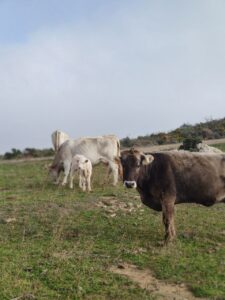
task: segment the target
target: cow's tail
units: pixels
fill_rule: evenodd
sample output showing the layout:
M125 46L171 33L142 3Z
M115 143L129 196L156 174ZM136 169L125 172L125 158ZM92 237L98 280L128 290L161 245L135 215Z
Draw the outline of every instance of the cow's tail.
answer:
M120 141L121 140L117 139L117 157L120 157Z
M60 137L60 133L57 129L56 134L56 151L60 150L59 149L59 141Z

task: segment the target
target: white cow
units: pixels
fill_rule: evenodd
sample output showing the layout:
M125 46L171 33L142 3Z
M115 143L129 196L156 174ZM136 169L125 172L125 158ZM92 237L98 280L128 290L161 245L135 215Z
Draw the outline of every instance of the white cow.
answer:
M79 177L79 187L84 191L91 191L91 183L92 169L92 165L91 161L84 156L78 154L74 156L72 160L70 172L70 188L73 189L73 182L75 173L77 170Z
M196 146L199 152L211 153L215 153L222 154L223 152L221 150L211 146L209 146L205 143L198 143L197 146Z
M52 140L52 143L55 151L57 152L61 144L63 143L70 138L69 135L61 131L57 130L53 132L51 136Z
M116 185L118 181L119 162L120 150L120 143L118 138L114 135L104 135L106 136L90 137L86 137L73 140L70 139L63 143L56 154L49 173L53 180L58 184L59 182L59 176L61 171L64 170L64 177L62 183L63 186L67 183L67 179L69 174L73 156L77 154L83 155L89 159L93 165L95 165L101 162L108 164L110 170L113 175L113 185Z

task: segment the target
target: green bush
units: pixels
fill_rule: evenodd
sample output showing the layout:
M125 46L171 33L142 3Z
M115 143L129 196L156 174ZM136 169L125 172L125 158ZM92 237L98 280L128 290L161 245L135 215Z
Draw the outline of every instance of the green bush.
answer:
M202 142L200 138L187 138L185 139L184 139L182 144L179 149L182 150L180 149L191 151L198 151L197 147L197 143L198 144Z

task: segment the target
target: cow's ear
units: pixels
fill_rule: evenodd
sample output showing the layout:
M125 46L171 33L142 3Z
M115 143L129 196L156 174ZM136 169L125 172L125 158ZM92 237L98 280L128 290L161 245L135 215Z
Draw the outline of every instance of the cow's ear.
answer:
M155 158L151 155L146 155L142 154L141 157L141 164L143 165L147 165L151 163L154 159Z

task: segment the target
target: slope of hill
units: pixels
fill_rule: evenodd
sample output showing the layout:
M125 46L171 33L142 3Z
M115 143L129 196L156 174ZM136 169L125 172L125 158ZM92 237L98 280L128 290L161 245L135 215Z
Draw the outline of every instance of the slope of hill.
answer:
M216 139L225 138L225 118L215 120L211 120L206 122L202 122L194 125L184 124L178 128L167 133L163 132L142 136L138 136L136 139L131 139L127 137L121 140L121 145L124 147L129 147L134 145L136 146L159 145L163 145L177 143L181 143L184 139L189 138L198 138L202 140L206 140L210 139L211 140Z

